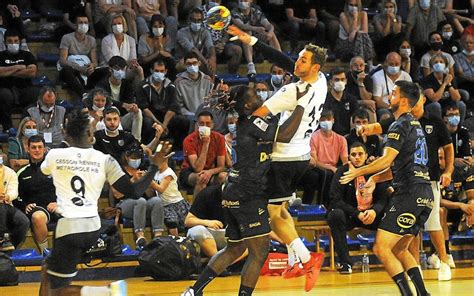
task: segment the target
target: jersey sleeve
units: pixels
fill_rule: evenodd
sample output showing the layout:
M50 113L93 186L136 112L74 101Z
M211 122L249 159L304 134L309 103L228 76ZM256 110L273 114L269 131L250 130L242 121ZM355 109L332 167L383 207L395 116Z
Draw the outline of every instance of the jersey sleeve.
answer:
M274 116L284 111L290 111L294 109L297 105L296 90L296 84L290 84L285 86L284 86L276 93L264 103L264 107L265 105Z
M109 155L106 155L107 158L105 162L105 166L106 178L109 183L109 184L113 184L125 174L116 159Z
M53 167L52 160L52 155L51 150L46 156L40 167L41 171L44 175L48 175L48 176L52 174Z
M388 130L386 147L389 147L394 149L398 151L400 151L406 138L407 128L404 123L405 122L397 122L396 120Z
M275 142L278 130L278 122L276 118L272 118L271 120L267 120L260 117L251 117L250 132L255 138L260 139L264 141L270 141Z

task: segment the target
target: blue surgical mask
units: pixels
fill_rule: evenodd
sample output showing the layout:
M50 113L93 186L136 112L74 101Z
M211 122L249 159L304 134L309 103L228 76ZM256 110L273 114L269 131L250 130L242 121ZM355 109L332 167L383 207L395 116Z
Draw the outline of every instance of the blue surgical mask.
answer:
M320 125L321 129L325 130L326 131L330 131L332 130L333 122L331 121L321 121L319 125Z
M228 129L230 133L234 136L236 135L237 127L235 123L231 123L233 124L228 124Z
M199 66L197 65L189 65L191 66L187 66L187 72L191 74L194 74L199 72Z
M7 50L9 53L16 54L19 52L20 48L20 44L16 44L16 43L14 44L7 44Z
M161 72L153 72L152 77L153 81L158 82L162 82L165 78L165 74Z
M128 165L133 168L136 169L138 169L139 168L141 163L141 159L129 159L128 161Z
M268 98L268 91L257 91L256 94L264 101L266 101Z
M400 72L400 67L398 66L388 66L387 69L388 74L393 75L394 75Z
M420 0L419 2L420 8L424 9L422 10L427 10L430 6L430 0Z
M201 29L201 25L203 24L199 23L196 23L192 22L190 25L190 27L191 31L196 32L200 30Z
M27 138L31 138L30 137L38 134L38 133L37 129L28 129L28 128L24 130L24 134Z
M283 79L283 75L274 75L272 74L271 76L271 80L274 84L279 85L281 84Z
M436 63L434 64L433 65L433 71L439 73L445 73L446 67L444 63Z
M460 116L458 115L453 115L455 116L450 116L446 119L448 119L448 124L452 126L456 126L459 125L460 121Z
M120 80L126 79L125 78L126 75L124 70L115 70L114 68L113 73L113 75L115 79Z

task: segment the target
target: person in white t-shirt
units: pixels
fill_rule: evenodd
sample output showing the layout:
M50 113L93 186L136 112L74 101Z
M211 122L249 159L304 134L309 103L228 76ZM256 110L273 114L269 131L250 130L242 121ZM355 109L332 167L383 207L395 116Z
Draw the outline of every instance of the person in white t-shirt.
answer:
M76 265L80 262L84 252L91 248L97 241L99 237L101 224L99 216L97 202L106 181L116 190L126 196L142 196L144 191L148 188L158 168L165 159L172 146L167 143L163 143L159 152L150 157L152 164L145 175L134 183L130 183L130 178L125 175L117 161L112 157L92 148L94 138L90 128L90 123L87 112L79 110L73 110L68 119L66 127L66 138L71 147L54 149L49 152L41 165L41 170L43 174L52 176L56 190L57 200L57 212L64 217L58 220L54 240L54 247L43 265L41 275L42 280L39 294L43 296L50 295L126 295L126 281L113 282L110 286L96 287L70 285L72 279L77 273Z

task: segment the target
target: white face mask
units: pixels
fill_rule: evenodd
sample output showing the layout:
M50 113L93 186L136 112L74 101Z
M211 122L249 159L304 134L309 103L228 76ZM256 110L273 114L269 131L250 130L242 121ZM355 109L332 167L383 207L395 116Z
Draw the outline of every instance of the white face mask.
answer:
M405 57L409 57L411 54L411 48L401 48L400 50L400 54Z
M133 168L136 169L138 169L139 168L141 163L141 159L129 159L128 161L128 165Z
M203 24L199 23L196 23L192 22L190 25L190 27L191 31L196 32L197 32L201 29L201 25Z
M49 107L43 105L40 107L43 112L48 113L53 111L54 107L54 105Z
M116 34L120 34L124 32L123 24L116 24L118 25L113 25L112 28L113 33Z
M199 72L199 66L197 65L191 65L187 67L187 72L191 74L195 74Z
M421 9L426 10L430 7L430 0L420 0L419 3Z
M126 79L125 78L126 75L124 70L115 70L114 68L113 73L113 75L115 79L120 80Z
M152 30L154 36L162 36L163 32L164 32L164 28L162 27L157 27L159 28L153 27Z
M321 121L320 124L321 129L325 130L326 131L331 131L334 123L331 121Z
M102 111L106 108L104 107L97 107L97 106L93 104L92 107L93 110L96 111Z
M341 81L337 81L333 83L333 89L337 92L343 92L345 88L346 84L345 82Z
M257 91L256 94L264 101L266 101L268 98L268 91Z
M89 29L89 25L87 24L79 24L77 30L78 33L85 34L87 33Z
M198 131L199 129L199 134L201 137L206 136L210 136L211 132L211 128L206 126L199 126Z
M281 84L283 79L283 75L276 75L272 74L271 76L271 80L274 84L279 85Z
M384 8L384 10L386 14L393 13L394 13L395 9L394 11L394 8Z
M358 7L354 6L348 6L348 11L352 14L356 13L357 11L358 13Z
M470 56L474 56L474 50L469 52L470 51L468 51L464 49L463 52L465 55Z
M442 35L444 39L449 40L450 40L453 34L453 32L451 31L449 32L443 32Z
M159 72L153 72L152 77L153 81L156 82L162 82L165 78L165 73Z
M15 54L19 52L20 48L20 44L7 44L7 51L10 53Z

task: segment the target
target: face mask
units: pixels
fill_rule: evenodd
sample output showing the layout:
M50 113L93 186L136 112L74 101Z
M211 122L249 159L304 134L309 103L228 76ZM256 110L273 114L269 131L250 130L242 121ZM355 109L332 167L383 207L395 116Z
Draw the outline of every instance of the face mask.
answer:
M124 29L123 28L123 24L116 24L118 25L113 25L112 28L113 33L115 34L119 34L123 33Z
M463 52L465 55L469 56L473 56L474 54L474 50L469 52L468 51L464 49Z
M458 115L453 115L455 116L450 116L446 119L448 119L448 124L452 126L456 126L459 125L460 121L460 116Z
M86 34L87 33L89 29L89 25L87 24L79 24L78 27L77 31L82 34Z
M24 134L27 138L31 138L30 137L38 134L38 133L37 129L28 129L28 128L24 130Z
M231 124L228 124L228 129L231 134L235 136L236 135L237 127L235 123Z
M113 73L113 75L115 79L120 80L126 79L125 78L125 71L123 70L115 70L114 68Z
M156 36L161 36L163 34L164 30L164 28L163 27L155 28L156 27L152 28L153 35Z
M320 122L320 126L323 130L327 131L331 131L332 130L333 122L331 121L322 121Z
M264 101L266 101L268 98L268 91L259 91L255 93L259 96L260 96L260 98Z
M345 88L345 82L339 81L335 81L333 85L333 89L337 92L343 92Z
M431 42L430 44L430 48L435 51L437 51L441 49L443 44L442 42Z
M10 53L14 54L18 53L20 48L20 44L7 44L7 51Z
M401 48L400 50L400 54L405 57L409 57L411 54L411 48Z
M430 7L430 0L420 0L419 3L421 9L426 10Z
M444 73L446 68L444 63L435 63L433 66L433 71L439 73Z
M452 30L451 32L443 32L442 35L444 39L449 40L450 40L453 34Z
M53 111L54 107L54 105L50 107L44 106L42 106L40 107L43 112L48 113Z
M248 10L246 9L250 8L250 3L248 2L239 2L238 7L240 8L238 9L244 10Z
M133 168L136 169L138 169L141 163L141 159L129 159L128 161L128 165Z
M201 137L204 136L210 136L211 132L211 128L206 126L199 126L198 131L199 129L199 133Z
M388 71L389 75L394 75L398 73L399 73L400 69L400 67L398 66L388 66L387 69L387 73Z
M152 77L153 81L158 82L162 82L165 78L165 74L161 72L153 72Z
M272 73L271 78L272 82L277 85L280 85L281 84L283 79L283 75L273 75Z
M191 74L194 74L198 73L199 69L199 66L195 65L191 65L187 67L187 72Z
M194 22L190 24L191 31L196 32L200 30L201 28L201 23L194 23Z
M349 6L348 9L349 12L353 14L357 12L358 12L358 7L354 6Z
M97 107L96 105L92 105L92 109L95 111L102 111L106 108L104 107Z
M394 13L394 8L384 8L385 13L388 14L390 13Z

